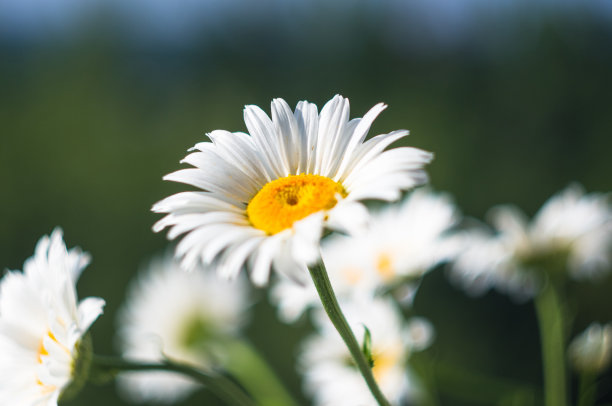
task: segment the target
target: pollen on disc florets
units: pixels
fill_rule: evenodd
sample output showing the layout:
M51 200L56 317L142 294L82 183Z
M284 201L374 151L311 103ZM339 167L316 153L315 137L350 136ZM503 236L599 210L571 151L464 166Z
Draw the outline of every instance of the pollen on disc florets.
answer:
M323 176L310 174L301 174L299 175L292 175L274 180L264 185L248 204L247 209L247 216L254 227L262 230L269 234L274 234L291 227L293 223L304 218L313 213L323 210L329 210L337 204L337 193L346 198L347 192L341 184Z

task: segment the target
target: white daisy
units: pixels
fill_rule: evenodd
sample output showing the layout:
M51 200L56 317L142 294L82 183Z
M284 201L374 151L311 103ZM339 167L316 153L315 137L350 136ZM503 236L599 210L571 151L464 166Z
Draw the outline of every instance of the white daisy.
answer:
M165 358L207 369L222 363L224 354L222 344L225 339L236 336L245 322L247 303L247 285L240 279L231 282L219 279L210 269L204 269L199 272L187 272L181 269L169 254L162 258L155 259L130 287L125 305L120 311L118 322L118 339L123 355L127 358L145 362L160 361ZM152 400L169 403L185 398L199 387L193 380L178 374L162 371L127 372L120 376L119 383L121 391L129 399L140 402Z
M574 367L577 371L585 373L601 373L609 366L612 359L612 323L608 323L604 325L597 323L592 323L588 328L575 338L571 343L568 349L568 353Z
M193 268L197 262L218 263L221 274L230 277L235 276L246 262L250 267L252 280L259 285L266 284L272 264L278 271L294 278L305 279L307 275L306 266L319 260L318 244L324 227L349 232L358 229L367 219L367 211L359 201L365 199L396 200L402 191L427 181L422 167L433 158L430 153L414 148L404 147L383 151L393 142L409 134L402 130L376 136L365 142L371 123L386 106L382 104L375 105L362 119L349 120L349 101L338 95L324 106L319 115L315 105L304 101L298 103L294 113L283 99L273 99L271 119L257 106L246 106L244 113L245 122L250 134L217 130L207 134L212 141L198 143L183 161L194 166L166 175L164 179L185 183L203 190L175 194L155 204L152 211L168 214L154 225L155 232L169 227L168 237L172 239L186 233L177 247L176 255L182 258L182 267Z
M459 219L457 211L446 195L433 193L422 189L414 191L401 205L388 206L371 217L367 231L355 236L333 235L322 242L322 256L336 295L341 298L357 295L372 296L377 289L408 279L415 282L427 271L456 254L460 247L457 240L449 232ZM317 293L313 285L298 285L290 279L281 278L274 286L271 292L272 300L277 304L280 317L285 321L291 322L301 315L305 308L319 302Z
M461 233L459 237L463 240L463 250L454 260L450 269L450 275L451 280L461 286L471 295L479 295L494 287L499 291L510 295L520 301L533 297L540 287L536 275L517 268L514 264L511 251L488 229L475 229Z
M346 317L357 337L362 341L365 331L364 325L369 329L371 336L373 366L372 370L375 380L388 400L393 404L398 404L402 400L418 398L421 388L417 379L410 371L407 362L412 351L423 349L431 340L431 326L420 318L414 322L421 325L409 327L403 324L402 316L389 300L378 299L374 301L359 301L348 304L344 307ZM303 373L305 390L313 399L316 406L373 406L377 404L351 357L349 352L339 335L322 313L317 319L318 333L306 340L299 356L299 365Z
M69 389L74 389L85 380L88 368L87 361L91 355L81 345L90 326L102 312L104 301L99 298L88 298L77 303L76 282L85 266L89 263L90 257L76 248L67 250L62 238L62 231L56 228L49 237L43 236L37 244L34 255L25 262L23 271L9 271L0 282L0 404L18 406L57 406L59 398Z
M454 278L462 281L470 290L481 291L491 286L523 296L531 296L538 292L538 271L557 273L567 272L574 278L592 277L603 272L609 271L612 259L610 255L612 246L612 208L606 194L586 194L578 185L572 185L548 200L530 223L524 214L514 207L503 206L492 210L492 221L497 230L497 235L483 230L470 231L465 234L467 247L454 264Z

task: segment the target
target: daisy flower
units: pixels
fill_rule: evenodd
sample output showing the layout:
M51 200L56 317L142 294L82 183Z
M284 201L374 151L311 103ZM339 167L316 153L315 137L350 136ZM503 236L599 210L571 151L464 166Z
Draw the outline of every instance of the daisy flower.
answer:
M200 272L185 272L170 255L152 260L150 264L130 286L126 302L120 311L118 321L118 342L124 357L143 362L156 362L166 358L207 370L223 363L223 340L237 336L244 323L247 305L247 285L240 279L231 282L219 279L210 269L204 269ZM130 400L140 402L153 401L171 403L184 398L200 387L191 379L175 373L162 371L124 372L118 381L121 392Z
M606 194L587 194L577 185L572 185L548 200L538 212L530 224L524 214L514 207L502 206L492 210L492 221L497 230L496 234L481 230L470 231L465 234L467 247L457 259L453 267L454 277L466 285L470 290L481 291L492 286L520 296L532 296L538 292L538 272L543 271L559 275L564 272L577 279L593 277L609 270L611 265L612 231L612 208Z
M82 271L91 259L77 248L67 250L60 229L55 229L50 236L43 236L36 245L34 256L25 261L23 271L9 271L0 282L0 404L19 406L57 406L59 398L76 390L87 378L91 349L86 347L86 334L90 326L102 312L104 301L99 298L87 298L77 303L76 282Z
M345 305L345 313L350 324L357 337L364 337L366 325L371 335L372 372L381 390L392 404L398 404L403 400L415 400L422 389L417 380L406 365L412 351L417 351L428 346L432 338L432 328L424 319L415 319L413 326L405 325L401 315L390 300L378 299L373 301L356 301ZM305 391L313 398L315 406L373 406L377 405L341 338L326 318L320 313L315 322L319 331L304 342L298 361L303 374Z
M508 251L504 243L489 230L484 228L466 231L459 234L458 238L462 239L464 249L454 260L451 267L449 276L452 281L463 288L469 294L475 296L480 295L492 288L509 295L519 301L523 301L533 297L539 290L539 281L535 274L521 270L514 265L511 251Z
M217 130L207 134L212 142L199 142L183 161L193 166L167 175L163 179L189 184L202 190L175 194L155 204L152 211L168 214L154 225L155 232L169 227L168 236L171 240L185 233L175 252L184 268L193 268L199 261L205 264L216 263L222 275L233 278L246 263L251 271L251 278L256 285L266 284L272 266L279 272L299 280L307 279L307 266L319 260L319 242L324 228L355 233L367 220L367 211L360 201L366 199L397 200L403 191L427 181L423 166L431 160L432 154L415 148L405 147L384 150L392 143L408 135L408 131L401 130L379 135L365 141L373 121L386 107L383 103L375 106L360 119L349 120L349 101L341 96L335 96L319 112L314 104L301 100L293 112L283 99L273 99L271 107L271 118L257 106L245 106L244 117L249 134Z
M457 211L448 196L421 189L413 192L402 204L388 206L372 215L368 229L363 233L354 236L340 235L333 235L322 241L322 257L335 293L340 299L354 295L372 296L379 288L405 281L416 283L424 273L444 261L451 259L461 249L458 241L449 231L457 222L459 218ZM314 287L310 285L300 285L287 278L281 278L275 283L271 292L272 300L277 304L280 317L285 321L291 322L301 315L306 308L319 302L318 296Z

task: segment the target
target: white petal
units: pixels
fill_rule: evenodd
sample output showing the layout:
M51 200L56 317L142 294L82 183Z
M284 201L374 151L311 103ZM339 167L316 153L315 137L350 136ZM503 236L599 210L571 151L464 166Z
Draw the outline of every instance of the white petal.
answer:
M248 238L261 235L261 231L252 228L242 227L229 227L223 232L215 235L213 239L208 243L206 248L202 250L202 256L204 263L211 263L221 251Z
M369 110L359 122L352 135L346 147L343 152L343 158L338 170L333 177L340 179L344 178L344 172L353 160L353 153L359 145L361 145L365 139L373 122L376 118L387 106L383 103L379 103Z
M271 107L272 119L276 132L279 136L279 143L283 152L279 158L283 160L285 166L288 170L288 174L299 174L298 169L302 160L302 154L306 153L303 147L302 138L297 123L289 106L283 99L273 99Z
M224 185L222 183L223 172L212 170L208 174L197 168L182 169L164 176L163 179L166 180L188 184L217 194L225 197L227 201L238 205L248 200L248 196L243 191L236 187L235 183Z
M317 154L317 161L315 167L315 173L324 176L331 177L330 173L335 162L334 158L340 155L346 145L346 141L343 137L346 125L347 125L350 112L349 101L340 96L336 96L326 104L321 111L317 140L316 150Z
M279 158L284 152L281 146L272 122L268 116L258 106L245 106L244 113L244 117L245 123L253 139L255 146L261 155L260 158L268 171L272 173L274 179L289 175L289 169Z
M79 327L82 332L86 332L94 321L103 313L103 309L105 305L105 301L103 299L95 297L90 297L81 301L78 306L78 313Z
M302 262L308 265L312 265L320 260L320 254L319 243L321 238L325 213L321 212L317 212L312 214L301 220L294 223L293 228L294 235L291 240L291 253L293 258L298 262Z
M523 240L527 238L527 223L528 221L526 217L518 208L511 206L499 206L491 209L491 210L488 214L493 225L502 232L506 233L514 239Z
M277 252L273 260L273 265L276 271L285 276L302 285L308 283L309 279L309 273L305 262L296 260L291 253L295 252L288 239L284 243Z
M254 238L252 237L247 238L240 244L235 243L225 251L219 265L219 275L228 279L233 279L237 277L244 264L247 259L260 244L265 237L258 236Z
M389 150L378 155L359 170L352 173L351 178L346 181L346 188L350 191L347 198L353 200L364 199L398 200L401 191L424 183L428 180L426 174L421 167L432 158L431 154L410 148L403 147Z
M316 105L301 100L297 105L294 114L297 125L302 138L301 143L302 141L301 147L304 151L301 156L301 161L297 173L314 173L315 170L316 154L315 148L317 141L319 117Z
M333 209L329 211L327 225L329 228L353 235L363 233L367 225L369 217L369 213L364 205L360 203L351 201L341 200Z
M182 192L168 197L155 204L152 209L155 212L166 213L170 212L177 213L197 213L208 210L217 211L229 211L240 214L244 214L244 207L233 204L223 200L221 196L214 195L208 192Z
M256 251L251 273L251 278L254 284L258 286L264 286L268 280L272 262L274 255L278 250L283 238L282 234L287 232L286 229L285 231L265 239L260 245L257 251Z
M194 229L214 224L224 223L234 225L241 225L246 226L248 223L243 214L239 215L231 212L226 212L213 211L206 213L192 214L188 214L177 216L170 215L159 221L159 227L165 227L164 220L170 224L175 224L168 233L168 239L174 239L179 235Z
M272 174L266 168L258 157L252 137L247 134L237 132L231 133L227 131L219 130L215 130L208 134L217 150L218 154L223 157L226 161L233 163L251 178L262 184L270 182ZM203 142L196 144L195 148L203 149L211 147L210 143Z
M214 145L209 143L208 148L200 152L194 152L185 157L181 162L191 164L199 169L206 168L209 175L209 181L217 183L214 190L217 191L228 190L235 194L243 196L241 200L246 201L258 191L262 184L261 175L257 174L252 178L252 171L243 168L243 165L239 165L234 162L230 163L218 155L218 149ZM207 186L206 190L213 190Z
M351 157L351 161L347 163L345 173L338 173L334 179L341 182L347 186L351 184L352 178L359 177L358 173L365 166L373 159L374 159L389 145L397 140L406 136L410 133L406 130L400 130L385 134L379 135L360 145L355 151L354 156Z

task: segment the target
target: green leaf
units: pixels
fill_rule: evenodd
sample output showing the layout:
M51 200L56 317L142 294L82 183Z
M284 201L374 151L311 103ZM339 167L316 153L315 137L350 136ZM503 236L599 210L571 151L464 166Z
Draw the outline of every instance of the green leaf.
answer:
M365 324L364 327L364 335L362 347L362 352L364 355L368 364L371 369L374 365L374 360L372 354L371 334L369 329Z

